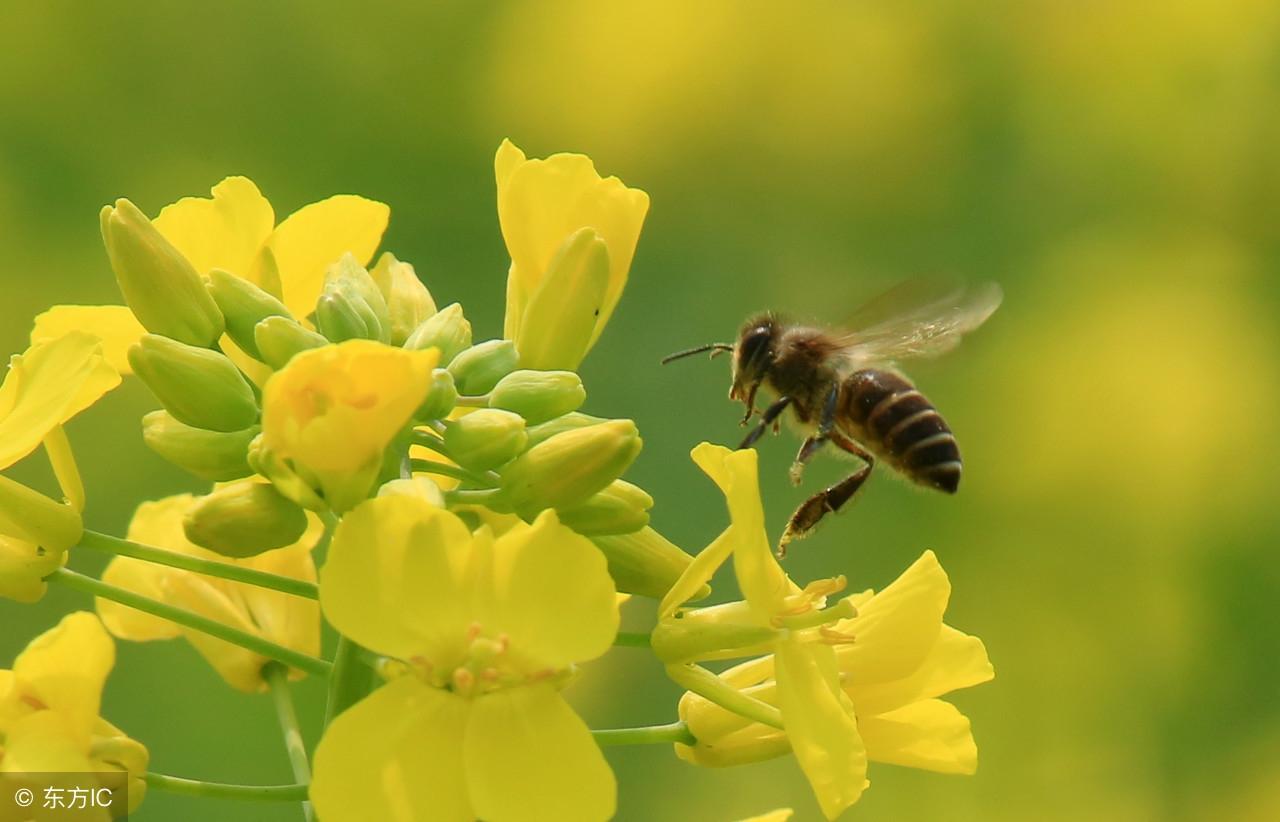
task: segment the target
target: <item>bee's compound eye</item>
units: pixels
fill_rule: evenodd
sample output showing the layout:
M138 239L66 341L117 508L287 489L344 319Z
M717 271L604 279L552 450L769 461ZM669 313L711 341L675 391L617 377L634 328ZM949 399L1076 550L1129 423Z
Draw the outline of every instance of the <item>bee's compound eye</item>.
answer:
M739 361L742 365L756 361L765 354L772 336L771 330L763 325L752 329L743 335L740 346Z

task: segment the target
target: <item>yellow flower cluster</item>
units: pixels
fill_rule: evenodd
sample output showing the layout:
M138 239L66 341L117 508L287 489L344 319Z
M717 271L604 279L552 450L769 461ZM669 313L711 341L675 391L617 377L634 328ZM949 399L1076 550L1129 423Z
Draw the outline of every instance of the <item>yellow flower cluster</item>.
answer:
M534 160L506 141L495 157L498 220L511 258L503 338L476 341L461 305L439 306L410 264L378 249L390 214L384 204L345 194L308 205L281 221L254 183L227 177L205 198L182 198L151 219L125 198L101 211L102 238L126 306L56 306L35 319L29 350L13 359L0 391L0 470L44 446L64 499L56 500L0 475L0 596L32 603L55 581L94 596L98 615L73 613L0 672L0 772L34 769L123 773L135 804L143 794L147 750L99 718L99 698L117 638L140 642L183 637L234 689L274 694L296 779L325 822L374 819L522 822L608 819L616 813L617 785L599 743L672 742L680 759L720 767L793 752L829 819L858 801L870 759L963 774L974 770L977 755L965 718L939 696L992 677L982 643L942 624L950 586L931 552L884 590L841 597L843 576L797 586L769 551L753 453L702 444L692 456L725 493L732 523L695 558L650 527L651 495L622 478L643 446L635 423L584 414L587 392L577 372L621 298L649 203L645 193L598 174L588 157L564 154ZM161 406L142 418L143 441L156 453L211 485L205 491L140 503L123 540L84 528L85 493L63 425L120 383L135 374ZM615 643L649 647L687 692L672 725L593 732L562 697L562 689ZM329 680L325 727L312 762L297 726L287 681L310 675ZM649 637L619 637L619 605L631 594L660 600L658 624ZM719 566L732 559L743 600L693 609ZM265 790L146 775L149 786L252 798ZM114 553L100 580L66 567L72 547ZM340 636L333 660L320 658L325 623ZM747 658L718 676L702 662Z

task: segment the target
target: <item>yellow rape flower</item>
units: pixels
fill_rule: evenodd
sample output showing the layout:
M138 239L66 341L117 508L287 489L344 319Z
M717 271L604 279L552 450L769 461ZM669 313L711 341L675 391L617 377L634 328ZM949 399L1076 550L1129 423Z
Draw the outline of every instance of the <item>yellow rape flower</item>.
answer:
M494 822L607 819L615 813L615 779L587 727L558 693L575 664L598 657L609 649L619 623L614 586L600 552L545 511L533 524L515 523L497 539L487 527L472 534L457 516L418 497L394 494L367 501L347 515L337 529L321 581L321 603L326 616L343 634L378 653L402 660L408 670L339 716L326 731L316 751L311 796L319 816L328 822L375 819L490 820Z
M99 716L101 695L105 680L114 663L115 647L97 617L88 612L74 612L64 617L58 625L32 640L14 661L12 670L0 670L0 774L118 772L129 784L130 812L141 802L147 788L143 779L148 761L147 749Z
M349 251L364 266L372 259L390 218L387 205L355 195L336 195L303 207L275 226L275 211L253 182L244 177L227 177L211 189L212 198L187 197L165 207L151 224L204 277L217 268L247 279L283 300L287 308L301 319L312 312L322 289L325 269ZM125 306L59 305L38 316L32 334L33 344L78 329L102 338L108 361L121 373L131 373L125 354L145 331ZM244 357L237 357L237 362L253 368Z
M438 353L435 349L417 351L395 348L370 340L352 340L299 353L267 381L263 397L263 445L273 458L291 461L294 470L314 483L329 507L338 512L347 510L369 495L390 442L407 427L428 393Z
M830 625L855 613L850 602L825 609L826 597L844 587L844 578L817 581L802 589L792 582L775 559L767 536L758 487L757 453L751 449L734 451L704 442L692 451L693 459L724 493L731 517L731 526L698 557L660 605L660 624L653 637L655 651L670 663L730 657L766 650L773 650L777 679L774 701L787 739L827 818L833 819L858 800L866 785L866 753L848 696L841 690L834 646L848 640ZM731 554L744 601L695 610L676 616L676 607L701 587ZM700 764L726 764L701 755L709 728L689 723L699 746L677 745L677 754ZM681 703L681 718L689 722L687 706L691 699L703 699L690 694ZM686 681L678 664L668 669L677 681Z
M320 616L318 602L279 592L125 557L116 557L108 564L102 581L180 607L314 657L320 650ZM231 559L194 545L185 537L183 521L199 498L186 493L140 504L126 532L129 540L204 559L232 564L311 582L317 578L311 552L324 530L318 518L311 514L306 532L294 544L243 559ZM185 636L228 683L240 690L254 692L267 689L260 670L270 659L244 648L100 597L96 602L98 614L114 636L133 641L151 641ZM302 678L303 673L292 669L291 678Z
M525 368L575 370L604 327L622 295L649 202L646 192L626 187L617 177L601 178L588 156L564 153L531 160L509 140L504 140L495 157L499 222L512 263L508 278L504 335L515 342Z
M101 343L90 335L76 332L32 346L21 355L15 355L0 387L0 470L13 465L44 443L69 505L63 505L0 475L0 595L30 603L42 597L46 587L42 579L62 562L65 550L78 541L83 530L79 513L84 507L84 494L71 450L61 426L119 384L121 378L104 359Z

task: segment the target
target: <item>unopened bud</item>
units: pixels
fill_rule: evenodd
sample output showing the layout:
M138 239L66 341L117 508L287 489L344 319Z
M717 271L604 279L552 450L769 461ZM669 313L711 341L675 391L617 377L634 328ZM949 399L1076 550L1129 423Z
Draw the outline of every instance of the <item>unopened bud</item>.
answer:
M530 448L562 432L575 430L606 422L606 419L577 412L572 412L542 423L532 426L528 430Z
M403 346L408 349L421 350L434 347L440 351L440 365L447 365L462 351L470 347L472 342L472 330L469 321L464 317L461 304L455 303L442 309L421 323L410 335Z
M577 369L590 347L594 331L602 310L610 275L608 250L603 239L593 228L581 228L566 239L552 259L542 280L530 298L519 327L518 342L521 367L544 369Z
M143 441L155 452L170 462L201 478L217 482L224 482L249 476L253 471L247 463L248 445L260 431L260 426L255 425L242 431L230 432L211 431L192 427L181 423L165 410L157 410L142 416Z
M24 603L34 603L42 598L47 588L44 578L60 566L64 556L63 552L53 551L41 547L37 543L0 534L0 597Z
M458 394L452 374L446 369L438 368L433 370L426 400L415 416L419 419L444 419L452 412L457 402Z
M330 342L323 336L306 328L286 316L273 316L260 321L254 328L254 339L261 361L277 370L282 369L293 356L303 351L324 346Z
M223 486L196 501L184 517L183 525L186 536L193 543L225 556L240 558L291 545L301 539L308 526L306 513L299 506L287 499L270 484L254 481L246 481Z
M496 384L516 368L518 357L514 344L508 340L490 340L476 344L460 353L449 363L448 368L453 375L460 393L467 395L483 394L493 389Z
M224 329L223 318L216 303L206 289L204 280L191 264L155 227L148 218L127 199L119 199L113 207L105 205L100 214L101 230L113 271L125 300L139 321L148 331L196 346L210 346L220 337Z
M524 419L517 414L495 409L479 409L449 423L443 435L444 445L452 459L459 465L470 470L481 471L492 469L509 462L524 450L527 442Z
M523 369L512 372L500 380L490 393L489 404L491 408L500 408L518 413L530 424L538 424L577 410L585 402L586 394L580 377L572 371L540 371Z
M556 510L561 522L581 534L589 536L627 534L649 525L649 511L653 504L652 497L639 487L622 480L616 480L608 486L577 505Z
M652 528L644 527L630 533L608 536L596 536L591 539L606 557L610 574L614 578L618 591L661 599L692 562L692 557Z
M330 341L339 342L351 339L366 339L386 342L390 341L390 319L385 299L370 275L357 261L349 251L326 271L324 289L316 308L316 325Z
M420 325L437 312L435 304L428 290L418 277L412 265L399 260L389 252L384 252L370 274L383 296L387 307L390 320L390 343L400 347Z
M444 508L446 503L441 489L433 480L425 476L419 475L409 479L397 479L384 483L377 492L378 497L399 495L415 497L426 501L435 507Z
M255 339L255 327L263 320L269 317L293 318L282 302L256 285L243 278L219 269L215 269L210 273L209 290L225 318L226 332L237 345L255 359L262 359Z
M286 460L265 446L263 436L259 435L249 444L248 461L253 471L266 477L279 492L302 507L314 511L326 511L329 507L318 491L320 486L317 479L300 472Z
M72 506L59 503L40 493L0 474L0 535L35 543L44 548L59 554L79 542L83 532L83 524L80 515Z
M508 502L521 517L530 518L545 508L567 508L581 502L619 478L636 458L643 445L635 425L631 420L615 420L588 427L559 433L522 454L502 472L501 489Z
M193 427L225 432L240 431L257 422L258 408L252 388L232 362L221 353L184 344L162 336L148 334L129 350L128 357L133 370L152 391L166 409L178 420Z

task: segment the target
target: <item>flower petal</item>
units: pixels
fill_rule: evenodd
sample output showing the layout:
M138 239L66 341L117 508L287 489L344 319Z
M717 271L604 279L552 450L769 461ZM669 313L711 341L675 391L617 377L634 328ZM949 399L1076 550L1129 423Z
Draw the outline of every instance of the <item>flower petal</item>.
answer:
M217 268L248 278L255 257L272 232L275 216L271 205L251 180L241 176L232 176L224 179L211 189L212 198L187 197L165 207L153 221L156 228L192 265L202 276Z
M429 820L468 822L477 816L468 799L462 753L469 703L452 693L428 687L411 675L394 680L336 717L323 736L315 752L310 795L319 817L327 822L364 822L368 820L407 822Z
M494 822L557 822L570 819L585 822L612 818L616 807L616 780L588 728L549 683L498 691L475 699L463 746L463 758L476 816Z
M349 251L362 266L368 266L388 225L390 210L385 204L353 195L337 195L304 207L291 215L275 229L267 244L274 256L283 292L283 302L296 317L305 317L313 311L322 290L325 270Z
M994 671L982 641L944 624L937 641L917 670L903 679L874 683L865 683L852 676L844 688L853 700L860 716L869 716L886 712L917 701L943 695L952 691L973 686L994 678Z
M456 650L471 622L459 584L473 538L459 517L415 496L391 495L366 501L344 516L335 533L321 577L320 600L325 616L345 635L380 653L403 658L425 656L433 661Z
M977 749L971 733L969 720L951 704L940 700L932 699L918 702L892 712L873 717L860 717L859 726L866 744L868 756L875 761L945 773L973 774L977 767Z
M102 341L103 354L108 364L123 376L133 371L127 359L127 351L133 344L137 343L146 332L128 307L112 305L91 306L79 305L57 305L36 316L30 338L32 345L52 340L74 331L81 331L97 337Z
M99 597L95 599L96 610L108 630L116 637L137 642L170 639L181 636L181 629L177 624L116 602ZM102 581L158 600L163 598L162 578L170 571L163 566L126 557L116 557L110 561L102 576Z
M49 710L29 714L7 727L2 771L11 774L33 774L80 773L93 771L93 766L86 754L88 739L82 737L65 715Z
M515 527L494 542L493 581L493 600L487 608L495 627L508 635L512 648L548 667L557 668L596 658L608 651L616 634L619 620L615 587L602 553L588 540L560 523L552 510L546 510L530 525Z
M49 342L33 345L24 354L11 357L10 368L0 388L0 469L9 466L31 453L52 429L74 417L120 383L120 376L103 358L101 341L92 335L80 332L72 332Z
M61 714L67 720L70 731L87 743L91 730L98 717L102 688L115 660L114 644L98 618L90 612L79 611L66 615L58 625L32 640L16 659L13 668L16 686L28 704L46 707Z
M837 625L835 630L853 635L857 641L840 647L837 651L841 670L849 672L862 686L907 677L919 668L937 640L942 626L942 619L950 594L950 583L932 551L927 551L889 586L858 606L858 615Z
M742 593L760 619L767 620L783 609L784 598L794 589L774 556L765 531L764 515L759 493L757 453L754 449L731 450L721 446L703 443L694 449L691 455L700 468L719 486L726 499L733 527L737 534L737 543L734 548L734 568Z
M827 646L813 646L793 637L779 643L776 655L778 701L793 751L813 790L826 817L832 820L858 800L866 786L867 755L851 705L839 688L834 661Z
M697 555L661 600L658 611L659 620L673 617L680 606L697 595L707 584L719 568L732 554L737 543L737 532L730 526Z

